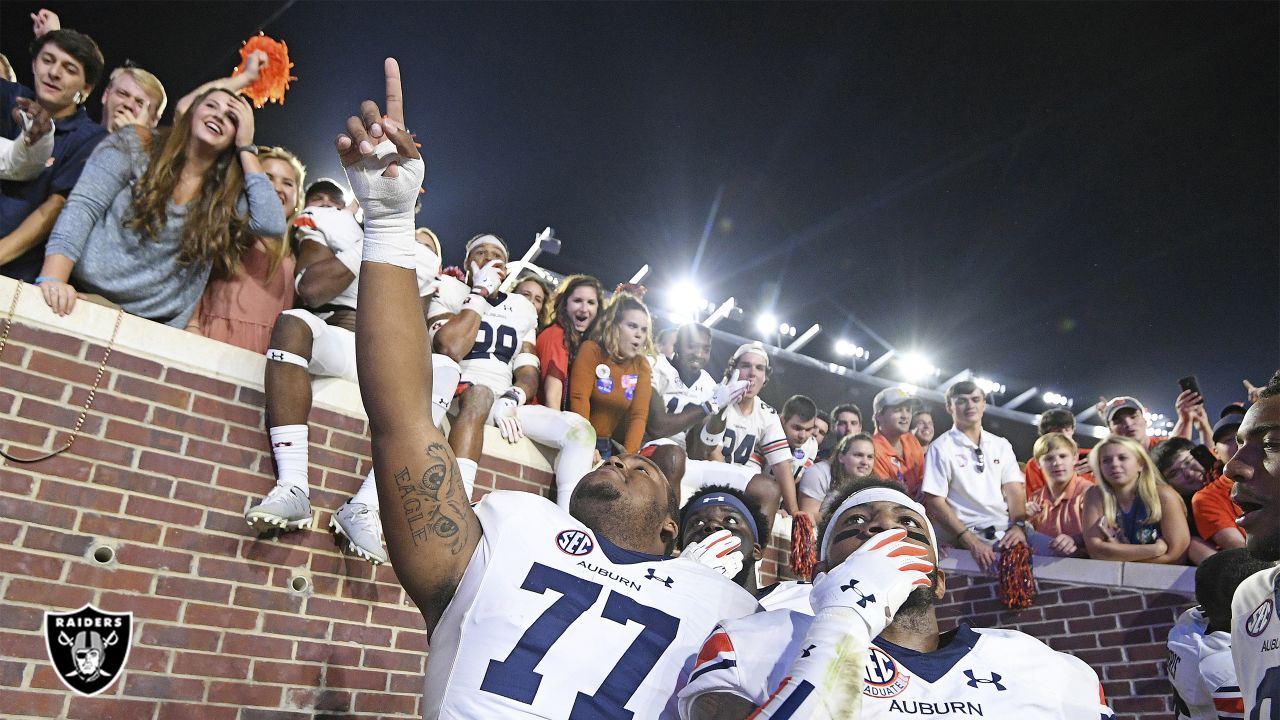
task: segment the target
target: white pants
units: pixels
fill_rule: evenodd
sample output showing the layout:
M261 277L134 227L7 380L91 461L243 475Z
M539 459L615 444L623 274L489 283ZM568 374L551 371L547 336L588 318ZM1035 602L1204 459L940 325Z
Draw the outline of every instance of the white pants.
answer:
M747 485L754 476L761 473L753 468L741 464L696 460L687 460L685 468L685 473L681 482L681 505L683 506L696 491L703 487L715 485L726 485L740 491L745 491Z
M581 479L591 468L594 456L596 434L590 423L576 413L559 411L540 405L523 405L516 410L525 435L533 442L559 450L553 464L557 486L556 500L558 505L567 511L573 490Z

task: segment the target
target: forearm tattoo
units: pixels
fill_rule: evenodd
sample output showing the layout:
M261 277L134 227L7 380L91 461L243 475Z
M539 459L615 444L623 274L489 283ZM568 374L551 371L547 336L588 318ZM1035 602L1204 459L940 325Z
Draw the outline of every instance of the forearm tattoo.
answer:
M467 546L467 525L465 521L467 502L456 464L445 445L434 441L426 448L427 466L420 479L414 481L407 467L400 469L394 476L398 496L415 546L441 540L451 553L458 554Z

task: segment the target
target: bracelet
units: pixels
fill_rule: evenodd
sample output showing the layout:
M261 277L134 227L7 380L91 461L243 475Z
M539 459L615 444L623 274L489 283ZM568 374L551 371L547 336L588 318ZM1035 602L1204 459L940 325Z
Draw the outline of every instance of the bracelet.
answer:
M46 282L65 282L58 278L50 276L39 276L34 280L34 284L38 286Z
M259 151L258 146L251 144L243 145L236 148L237 153L248 152L258 157Z

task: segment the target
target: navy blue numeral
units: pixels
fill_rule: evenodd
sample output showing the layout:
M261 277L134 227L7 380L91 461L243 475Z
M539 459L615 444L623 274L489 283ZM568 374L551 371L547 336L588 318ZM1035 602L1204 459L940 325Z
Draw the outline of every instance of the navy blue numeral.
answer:
M462 360L469 360L484 359L491 356L504 363L509 363L514 356L518 345L515 328L500 324L496 329L487 322L481 321L477 334L477 338L470 351Z
M543 677L534 670L552 646L583 613L594 604L603 589L601 585L535 562L521 587L525 590L542 594L548 589L562 594L528 628L505 660L490 660L480 689L526 704L532 705ZM594 696L578 692L569 720L626 719L634 715L624 707L677 635L680 619L642 604L626 595L610 591L601 612L602 617L623 625L634 621L644 628L605 678Z
M1255 704L1248 720L1280 720L1280 665L1268 668L1257 688L1255 696ZM1263 718L1260 713L1264 700L1270 700L1270 712L1268 718Z
M562 595L531 624L507 658L502 661L490 660L480 689L531 705L543 678L534 669L551 647L563 634L597 599L602 589L601 585L535 562L521 586L523 590L543 594L549 589Z
M731 429L726 429L724 437L723 446L726 451L726 462L743 465L748 463L754 450L755 440L754 434L747 434L738 444L736 433Z

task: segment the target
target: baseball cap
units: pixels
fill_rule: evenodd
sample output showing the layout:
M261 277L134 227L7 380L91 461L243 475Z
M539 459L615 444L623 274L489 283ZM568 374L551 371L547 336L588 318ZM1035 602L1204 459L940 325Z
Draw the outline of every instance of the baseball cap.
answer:
M756 340L742 345L737 348L730 360L730 367L736 364L739 359L742 355L750 352L760 355L765 359L766 368L770 367L770 359L767 351L764 345Z
M1247 409L1245 404L1241 402L1235 402L1224 406L1220 412L1220 418L1226 418L1231 415L1243 415L1246 413Z
M905 390L899 387L890 387L882 390L874 397L873 404L873 414L878 414L884 409L915 402L915 398Z
M303 196L305 198L317 193L322 193L331 195L339 199L342 203L346 202L345 192L337 182L328 178L319 178L307 186Z
M1229 432L1234 432L1241 424L1243 417L1242 415L1232 413L1226 415L1221 418L1214 424L1212 432L1212 438L1214 442L1218 441L1220 436Z
M1104 421L1109 425L1112 421L1114 415L1121 410L1126 409L1132 409L1141 414L1146 414L1146 409L1137 399L1130 396L1118 396L1110 400L1105 404L1103 413Z

